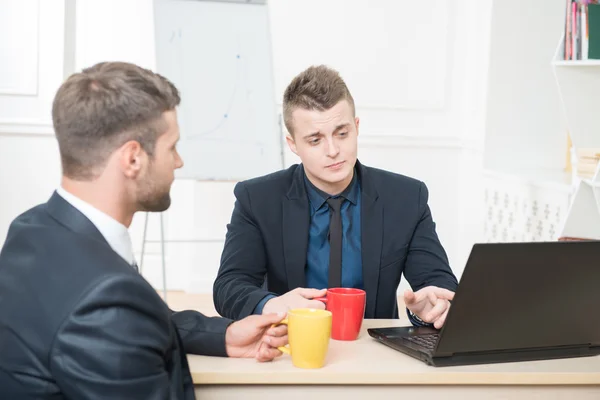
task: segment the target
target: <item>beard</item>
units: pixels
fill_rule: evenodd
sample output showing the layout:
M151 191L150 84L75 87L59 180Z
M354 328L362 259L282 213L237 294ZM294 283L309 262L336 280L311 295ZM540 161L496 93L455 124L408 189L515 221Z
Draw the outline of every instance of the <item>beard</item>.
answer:
M170 184L164 188L159 188L155 183L148 179L144 181L142 185L138 188L137 199L138 206L137 207L139 211L152 212L161 212L167 210L170 206L171 202L170 191Z

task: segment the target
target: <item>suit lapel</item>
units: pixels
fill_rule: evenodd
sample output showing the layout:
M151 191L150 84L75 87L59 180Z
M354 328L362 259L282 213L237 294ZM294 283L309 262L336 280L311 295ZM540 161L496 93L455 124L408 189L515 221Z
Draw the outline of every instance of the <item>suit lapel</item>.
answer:
M305 271L307 251L310 218L309 205L303 179L303 168L300 164L294 173L292 184L287 194L283 199L283 252L285 260L285 265L289 291L298 287L305 287Z
M368 178L368 170L357 161L357 165L361 184L361 244L363 279L364 287L367 294L365 318L375 318L375 312L379 279L380 261L383 236L383 207L382 202L378 200L378 194L373 184Z
M61 224L65 226L72 231L83 235L108 245L104 237L92 222L82 213L63 198L55 191L46 204L47 211L50 215Z

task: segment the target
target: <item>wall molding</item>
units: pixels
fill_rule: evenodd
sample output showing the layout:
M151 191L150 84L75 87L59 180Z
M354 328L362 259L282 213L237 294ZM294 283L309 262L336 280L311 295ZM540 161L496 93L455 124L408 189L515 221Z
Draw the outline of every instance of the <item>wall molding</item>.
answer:
M51 121L42 121L20 120L0 120L0 136L54 136L53 126Z

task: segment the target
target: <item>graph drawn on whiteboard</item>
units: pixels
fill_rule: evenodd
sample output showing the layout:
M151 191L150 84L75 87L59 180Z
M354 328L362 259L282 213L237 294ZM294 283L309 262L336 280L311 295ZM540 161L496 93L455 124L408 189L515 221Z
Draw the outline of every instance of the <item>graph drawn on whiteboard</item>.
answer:
M239 180L270 173L282 168L282 141L276 108L266 5L224 2L155 0L156 51L157 71L169 79L179 88L182 100L178 110L181 137L178 149L184 161L184 167L176 173L180 178Z

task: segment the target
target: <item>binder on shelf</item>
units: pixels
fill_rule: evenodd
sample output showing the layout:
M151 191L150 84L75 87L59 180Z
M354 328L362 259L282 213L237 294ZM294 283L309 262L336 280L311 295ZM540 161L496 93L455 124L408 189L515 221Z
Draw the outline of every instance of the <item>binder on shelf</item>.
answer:
M587 4L587 17L588 21L587 25L588 35L586 48L587 52L587 59L600 59L600 4Z

